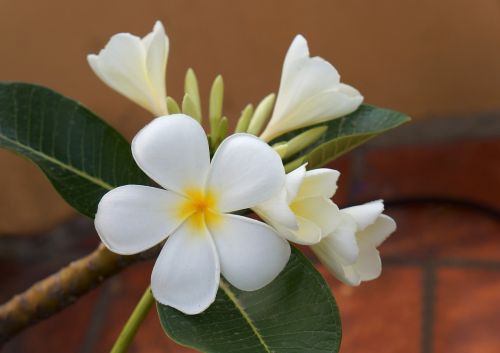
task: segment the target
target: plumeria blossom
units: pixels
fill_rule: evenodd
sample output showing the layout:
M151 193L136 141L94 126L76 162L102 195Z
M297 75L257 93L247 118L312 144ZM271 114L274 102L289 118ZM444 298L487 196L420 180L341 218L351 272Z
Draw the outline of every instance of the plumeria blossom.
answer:
M132 141L132 152L135 160L142 170L164 189L139 185L125 185L112 190L103 197L99 204L95 220L96 229L102 241L111 251L121 254L133 254L146 250L168 238L154 266L151 279L151 287L155 299L165 305L171 306L187 314L197 314L206 309L215 299L221 274L233 285L242 290L257 290L272 281L286 265L290 255L290 245L268 225L252 219L229 213L253 207L271 197L281 189L284 183L285 173L280 157L271 147L256 137L248 134L236 134L224 139L210 162L209 148L206 136L200 124L183 113L156 118L140 131Z
M280 235L293 242L308 245L318 243L321 239L335 230L341 220L338 207L330 200L337 188L338 171L324 168L306 171L305 164L286 175L285 184L280 193L273 198L262 203L252 208L260 217L275 228Z
M312 249L324 265L340 280L348 285L357 286L362 282L375 279L380 276L382 268L380 256L377 248L396 228L395 221L382 213L384 208L383 201L379 200L340 210L341 222L335 231L323 238L319 244L313 245Z
M99 78L110 87L157 116L168 114L166 102L166 92L165 81L166 67L169 49L169 41L161 22L157 20L152 31L143 38L138 37L129 33L120 33L113 36L98 55L92 54L87 57L88 63Z
M380 200L340 210L330 199L336 191L339 171L324 168L307 171L304 165L286 175L285 184L280 192L273 198L258 205L253 209L261 218L274 227L281 236L293 242L305 245L310 245L322 263L340 280L349 285L358 286L361 282L377 278L381 272L381 261L377 247L397 228L393 219L383 214L383 201Z
M269 141L282 134L292 130L341 117L355 111L363 101L363 96L354 88L340 82L340 76L337 71L330 63L319 57L310 57L307 41L303 36L297 35L293 41L286 55L283 66L280 85L275 107L271 118L267 126L261 135L262 140Z

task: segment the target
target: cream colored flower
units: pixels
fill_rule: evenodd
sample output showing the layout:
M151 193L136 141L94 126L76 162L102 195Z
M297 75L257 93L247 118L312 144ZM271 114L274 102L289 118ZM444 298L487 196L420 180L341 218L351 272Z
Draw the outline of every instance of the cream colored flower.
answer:
M382 269L381 259L377 248L396 228L396 224L392 218L382 214L384 208L383 201L379 200L361 205L347 208L341 210L341 221L336 230L322 239L320 243L311 247L320 260L328 269L334 275L340 280L348 285L357 286L362 282L375 279L380 276Z
M166 67L169 49L169 41L161 22L157 20L152 31L143 38L127 33L120 33L113 36L98 55L90 54L87 58L89 64L97 76L110 87L149 111L155 116L159 116L168 114L166 102L166 90L165 83Z
M355 111L363 101L362 95L354 88L340 82L340 77L337 71L330 63L319 57L310 57L307 42L303 36L297 35L293 41L286 55L283 67L280 86L273 114L267 126L260 137L266 141L270 141L274 138L289 131L341 117Z
M262 222L229 213L255 206L280 190L284 184L285 173L280 157L271 147L251 134L236 134L224 139L211 161L207 139L201 125L192 118L182 114L175 114L155 119L138 133L132 143L132 152L135 160L142 170L164 189L139 185L125 185L109 191L100 201L95 219L95 226L102 241L111 251L121 254L135 254L150 248L168 238L156 262L152 273L151 286L155 299L165 305L171 306L187 314L197 314L206 309L215 299L221 273L233 285L242 290L257 290L272 281L284 268L290 256L290 247L287 241L278 236L272 228Z
M305 166L302 166L286 175L285 184L281 192L271 199L259 204L252 208L261 218L274 227L281 236L293 242L308 245L317 243L325 236L334 231L340 221L339 209L330 199L336 191L339 172L331 169L318 169L306 171Z

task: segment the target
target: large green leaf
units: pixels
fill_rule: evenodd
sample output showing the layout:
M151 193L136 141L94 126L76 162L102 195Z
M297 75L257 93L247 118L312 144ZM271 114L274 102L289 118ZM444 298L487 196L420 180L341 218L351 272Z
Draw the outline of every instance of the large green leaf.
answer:
M31 160L42 169L57 190L67 202L83 214L93 217L96 211L98 202L104 193L117 186L127 184L146 184L148 180L132 159L130 145L119 133L83 106L47 88L27 83L0 83L0 146L15 152Z
M318 125L327 125L327 130L321 138L313 144L292 158L303 157L305 158L303 162L308 162L308 169L317 168L330 162L347 152L376 136L380 134L396 127L410 120L407 115L391 110L368 105L361 105L356 111L344 117L332 120ZM297 130L278 138L274 142L288 140L310 127Z
M260 290L251 292L240 291L221 279L221 283L215 302L204 312L195 316L186 315L172 308L158 304L158 313L165 332L174 340L183 345L192 347L203 352L220 353L327 353L338 352L341 338L341 327L339 313L329 287L311 263L298 250L293 249L290 260L285 269L272 283Z

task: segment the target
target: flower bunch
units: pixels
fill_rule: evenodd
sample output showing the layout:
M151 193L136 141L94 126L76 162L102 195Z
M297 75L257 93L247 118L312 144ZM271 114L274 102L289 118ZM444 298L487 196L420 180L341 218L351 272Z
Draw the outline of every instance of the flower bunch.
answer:
M283 161L303 150L320 138L327 130L322 126L308 127L342 117L357 110L364 99L355 88L340 82L340 76L335 68L321 57L310 57L306 40L299 34L293 41L285 57L278 95L267 95L255 109L250 104L245 108L237 122L234 134L228 136L229 122L222 114L223 82L221 76L215 80L210 95L209 117L210 133L208 137L200 123L202 119L201 101L196 77L192 69L186 74L185 94L180 105L166 94L165 79L169 42L161 23L157 21L152 32L142 38L126 33L115 34L98 55L88 55L88 62L99 78L112 88L151 112L155 118L136 135L132 143L132 153L137 165L159 186L127 185L110 190L100 201L94 223L102 242L112 251L121 254L132 254L144 251L166 240L152 272L151 287L156 301L189 314L196 314L205 310L215 299L221 274L235 287L247 291L260 289L276 278L286 265L290 255L290 242L309 245L329 270L343 282L353 285L379 277L381 270L380 257L376 248L395 230L395 222L383 213L383 201L377 201L340 210L331 200L337 188L338 171L324 168L308 170L302 160L284 166ZM285 133L301 129L291 140L281 139ZM247 217L253 210L262 221Z

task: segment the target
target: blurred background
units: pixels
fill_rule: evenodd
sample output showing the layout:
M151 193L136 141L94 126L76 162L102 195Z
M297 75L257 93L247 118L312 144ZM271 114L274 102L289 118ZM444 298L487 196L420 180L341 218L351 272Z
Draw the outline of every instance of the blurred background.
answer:
M400 229L381 247L385 269L380 279L357 288L344 287L323 271L337 297L343 320L343 352L499 353L500 347L500 165L500 2L492 0L348 1L291 0L238 2L234 1L157 0L147 1L16 1L0 0L0 79L32 82L45 85L83 103L130 139L150 118L149 114L100 82L87 65L86 54L98 52L113 33L129 32L142 36L150 31L156 19L162 20L171 41L167 75L167 94L181 100L185 70L193 66L200 82L202 96L206 97L213 78L221 73L225 81L225 113L234 122L246 103L255 103L278 88L284 54L296 33L302 33L308 40L311 52L328 60L339 70L343 81L361 90L367 103L409 113L414 122L376 139L331 164L342 173L338 193L333 200L342 206L382 198L387 201L387 213L397 219ZM0 300L4 300L73 260L90 252L98 243L91 222L68 207L37 168L14 154L0 150ZM151 263L143 263L118 275L68 309L22 333L4 347L6 352L51 352L56 351L107 352L149 280ZM170 342L163 334L153 312L134 343L133 352L191 352Z

